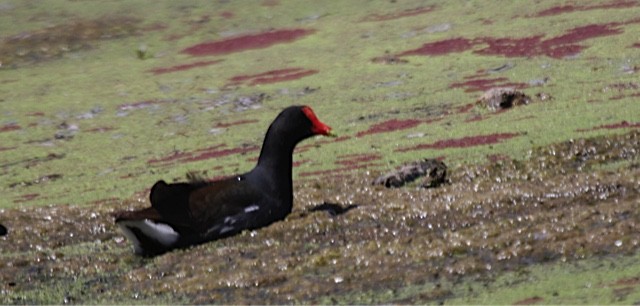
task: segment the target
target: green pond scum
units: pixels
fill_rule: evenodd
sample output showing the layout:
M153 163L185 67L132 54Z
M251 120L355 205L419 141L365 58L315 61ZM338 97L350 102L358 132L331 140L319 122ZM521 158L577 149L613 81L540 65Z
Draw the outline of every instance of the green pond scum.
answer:
M639 228L640 54L640 1L612 0L571 2L548 0L526 3L510 1L295 1L274 0L193 2L159 1L33 1L1 0L0 5L0 207L0 222L9 232L0 238L0 304L70 303L137 304L213 303L218 304L329 304L378 303L510 304L636 303L640 301ZM189 177L220 178L248 170L255 164L266 128L280 109L293 104L309 104L321 120L334 128L341 137L312 139L300 145L294 155L294 212L284 221L237 236L147 259L134 256L131 246L113 224L113 211L145 207L150 186L157 180L180 181ZM448 164L449 184L425 190L416 184L393 189L371 185L376 177L404 164L429 157ZM485 102L491 92L512 92L523 100L507 107Z

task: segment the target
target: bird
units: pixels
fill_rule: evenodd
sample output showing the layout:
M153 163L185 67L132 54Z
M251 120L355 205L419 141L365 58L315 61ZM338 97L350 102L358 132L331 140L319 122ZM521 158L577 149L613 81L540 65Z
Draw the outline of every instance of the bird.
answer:
M318 119L311 107L304 105L294 105L286 108L279 113L267 130L257 163L253 169L245 173L214 181L203 180L173 183L169 184L162 180L157 181L150 190L149 198L151 206L137 211L122 211L114 214L115 222L128 240L132 242L135 254L147 257L157 256L175 249L181 249L234 235L246 230L254 230L284 219L292 211L293 203L292 165L294 148L299 142L316 135L335 137L330 127Z

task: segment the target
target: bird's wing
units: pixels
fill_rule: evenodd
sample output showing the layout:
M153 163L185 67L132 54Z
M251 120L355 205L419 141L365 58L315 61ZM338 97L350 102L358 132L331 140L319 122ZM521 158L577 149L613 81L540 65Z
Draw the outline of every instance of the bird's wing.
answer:
M164 222L177 226L189 228L197 232L205 232L211 230L212 226L217 225L224 227L225 222L232 222L234 229L243 226L249 221L246 217L254 214L250 214L258 209L263 196L241 177L231 178L209 183L185 183L167 184L163 181L158 182L151 188L150 199L153 207L161 216Z
M152 207L156 210L165 222L176 224L189 227L192 222L192 216L189 205L189 200L191 193L207 184L203 182L195 183L182 183L168 184L162 180L155 183L151 189L150 196L149 196Z
M250 227L257 214L263 213L259 209L265 203L267 196L262 194L240 177L222 181L218 184L209 185L196 190L191 195L189 204L193 219L198 225L201 231L205 232L205 235L221 235L234 233Z

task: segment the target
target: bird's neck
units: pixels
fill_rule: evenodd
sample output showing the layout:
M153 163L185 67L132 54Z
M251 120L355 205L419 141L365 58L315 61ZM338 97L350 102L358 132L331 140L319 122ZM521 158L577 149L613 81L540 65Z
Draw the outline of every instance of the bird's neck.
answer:
M280 137L269 137L267 132L256 167L256 171L265 178L268 189L274 192L274 196L291 203L292 200L292 168L293 152L297 142L293 142L289 139L284 139Z

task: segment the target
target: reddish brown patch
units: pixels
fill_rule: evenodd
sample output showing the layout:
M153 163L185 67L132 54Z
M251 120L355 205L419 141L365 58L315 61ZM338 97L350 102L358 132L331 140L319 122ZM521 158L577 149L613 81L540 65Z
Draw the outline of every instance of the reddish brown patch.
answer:
M7 132L11 131L20 130L21 128L21 126L17 124L5 124L7 125L0 126L0 132Z
M635 43L631 46L635 48L640 48L640 42L636 43Z
M215 146L188 152L180 152L161 158L148 160L148 163L153 164L166 165L174 162L184 163L204 160L237 154L244 154L250 152L259 150L259 146L246 146L234 148L224 149L225 144Z
M538 17L557 15L565 13L573 12L574 11L579 10L579 7L572 5L566 5L562 6L555 6L537 13L537 14L533 16Z
M40 196L39 195L38 193L32 193L30 194L25 194L20 196L15 200L12 202L17 203L21 203L25 202L30 201Z
M338 161L337 159L336 164L347 166L357 165L370 162L370 161L379 160L383 157L379 154L360 153L358 154L352 154L342 155L338 156Z
M226 19L231 19L236 16L235 15L233 12L229 11L224 11L220 13L220 16Z
M396 149L395 152L403 152L416 150L429 149L463 148L497 143L521 135L517 133L496 133L498 134L471 136L454 139L441 140L431 144L420 144L415 146Z
M424 44L421 48L405 51L399 54L399 56L413 55L442 55L457 52L462 52L471 49L476 45L487 45L483 48L472 52L483 55L496 55L508 57L530 57L543 55L555 58L561 58L577 54L586 47L576 43L578 43L588 39L605 36L616 35L624 32L620 27L624 23L607 23L605 24L594 24L578 27L568 30L562 35L543 40L544 35L536 35L518 38L505 38L483 37L472 40L464 38L455 38Z
M32 117L41 117L45 116L45 113L43 112L30 112L32 113L28 113L25 115Z
M106 126L104 127L97 127L86 130L86 132L98 132L100 133L109 131L117 129L114 127L110 126Z
M542 35L533 36L513 39L507 38L495 38L487 37L478 39L476 43L483 43L489 45L486 48L474 51L474 53L486 55L501 55L507 57L531 57L541 55L545 55L554 58L561 58L577 54L586 47L575 44L592 38L619 34L623 32L618 23L611 23L607 24L594 24L578 27L568 30L565 34L542 41Z
M276 44L291 42L311 34L316 30L308 29L282 29L262 33L245 35L228 38L212 42L202 43L186 48L181 52L194 56L222 55L254 49L260 49L269 47Z
M311 160L305 159L304 160L294 161L293 161L292 165L293 167L297 167L303 164L311 162Z
M528 57L540 54L538 47L541 41L542 35L538 35L522 38L497 38L487 37L476 40L476 43L483 43L489 46L480 50L474 51L474 53L485 55L501 55L509 57Z
M453 38L424 44L422 47L416 49L405 51L399 54L399 56L416 55L443 55L451 53L463 52L472 48L474 44L471 40L464 38Z
M390 132L413 128L425 121L413 119L400 120L396 119L392 119L387 121L380 123L372 125L368 130L357 133L355 137L361 137L367 135L373 134Z
M361 22L375 22L392 20L407 17L419 15L431 12L435 9L435 6L427 6L423 7L419 7L410 9L406 9L402 11L383 14L378 14L376 13L370 14L361 19Z
M540 297L536 296L535 296L533 297L532 297L517 301L512 304L515 305L527 305L536 304L544 301L544 299Z
M340 142L345 141L351 139L351 137L349 136L341 136L336 138L331 142Z
M454 83L449 86L451 88L465 88L465 92L485 91L495 87L512 87L518 89L527 88L529 84L523 83L508 82L509 80L503 76L498 78L488 79L475 79L462 82Z
M476 115L471 117L470 117L464 120L466 121L463 122L474 122L481 121L487 118L480 115Z
M623 278L616 281L613 285L618 286L635 286L640 285L640 277L632 277L628 278Z
M457 113L466 113L470 111L475 105L474 103L470 103L465 105L457 107L456 110Z
M18 147L0 147L0 151L6 151L15 149Z
M187 70L199 67L201 67L213 65L224 61L221 59L217 60L207 61L200 61L192 63L168 67L156 68L147 71L154 73L155 75L175 72Z
M246 120L241 120L232 122L224 123L217 123L215 126L215 127L220 128L225 128L233 126L241 125L258 122L258 120L256 119L244 119Z
M543 41L542 45L546 47L554 47L576 43L589 39L597 37L614 35L622 33L624 31L618 27L619 23L610 23L608 24L593 24L574 28L570 30L565 34Z
M260 84L266 84L287 81L294 80L311 75L318 73L318 71L309 69L297 68L283 68L285 69L272 70L257 74L251 75L241 75L230 78L231 84L236 85L244 83L252 86Z
M622 121L618 123L608 124L597 126L590 129L578 129L575 131L580 132L593 131L597 130L606 129L610 129L631 128L640 128L640 122L632 123L627 122L629 121Z
M604 9L612 9L627 8L634 7L638 5L638 1L611 1L613 2L597 5L588 5L584 6L576 5L569 5L557 6L546 9L537 13L532 17L538 17L551 16L578 11L582 11Z
M367 169L380 166L379 164L373 163L363 163L359 164L352 165L331 169L326 170L322 170L307 172L303 172L299 173L299 176L304 177L310 176L314 176L335 175L335 174L347 172L358 169Z

